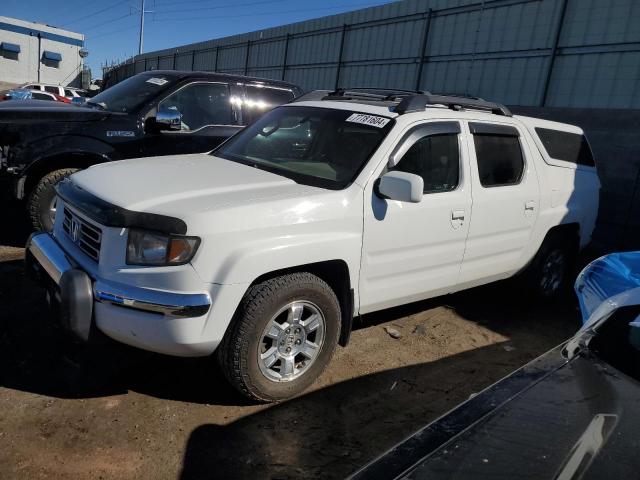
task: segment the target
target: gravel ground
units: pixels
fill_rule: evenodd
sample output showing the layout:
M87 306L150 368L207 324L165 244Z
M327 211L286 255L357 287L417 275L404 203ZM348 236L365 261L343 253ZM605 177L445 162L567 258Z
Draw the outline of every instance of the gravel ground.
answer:
M91 346L70 344L54 327L41 290L23 276L22 261L26 227L0 231L0 468L1 478L138 479L211 478L342 478L470 396L569 337L578 328L578 313L571 298L551 306L519 302L518 292L503 283L369 315L357 325L348 348L339 348L328 370L303 397L270 406L248 404L228 387L210 359L179 359L139 351L107 340ZM395 329L401 336L394 339L384 327ZM3 225L21 224L18 218Z

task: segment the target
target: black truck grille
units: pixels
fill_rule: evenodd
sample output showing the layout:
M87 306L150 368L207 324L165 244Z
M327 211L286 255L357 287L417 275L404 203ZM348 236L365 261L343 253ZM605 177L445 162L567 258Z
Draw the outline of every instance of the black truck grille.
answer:
M97 227L72 213L69 209L64 208L63 230L70 239L74 243L93 260L98 261L100 252L101 245L102 231Z

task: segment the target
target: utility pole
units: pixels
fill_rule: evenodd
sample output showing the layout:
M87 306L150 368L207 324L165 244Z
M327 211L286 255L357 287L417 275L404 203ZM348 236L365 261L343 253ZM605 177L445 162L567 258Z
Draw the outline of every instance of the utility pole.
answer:
M154 13L154 11L145 11L145 0L141 0L141 7L139 11L140 15L140 19L139 42L139 50L138 54L142 54L143 52L144 29L145 13ZM132 10L138 10L138 7L132 7Z
M139 54L143 54L143 47L144 27L145 5L145 0L141 0L140 21L139 43Z

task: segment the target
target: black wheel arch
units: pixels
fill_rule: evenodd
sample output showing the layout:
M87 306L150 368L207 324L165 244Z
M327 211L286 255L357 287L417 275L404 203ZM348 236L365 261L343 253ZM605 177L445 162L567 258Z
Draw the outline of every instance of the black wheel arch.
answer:
M44 156L31 163L24 171L18 181L16 189L16 198L21 199L26 198L31 190L36 186L41 178L47 174L53 171L66 168L75 168L84 169L96 164L107 162L113 160L109 156L92 152L80 151L67 151L50 155Z

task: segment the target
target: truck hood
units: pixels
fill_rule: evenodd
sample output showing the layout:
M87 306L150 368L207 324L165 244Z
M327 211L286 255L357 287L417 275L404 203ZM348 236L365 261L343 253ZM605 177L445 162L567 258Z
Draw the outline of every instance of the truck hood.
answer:
M52 102L37 100L10 100L0 102L0 123L12 123L18 121L27 121L32 124L38 122L66 122L99 121L114 115L113 113L94 108L79 106L57 102Z
M114 205L133 211L163 214L180 218L221 208L294 197L304 197L326 191L319 188L297 184L293 180L255 168L206 154L167 156L125 160L98 165L72 175L72 182L82 189Z

